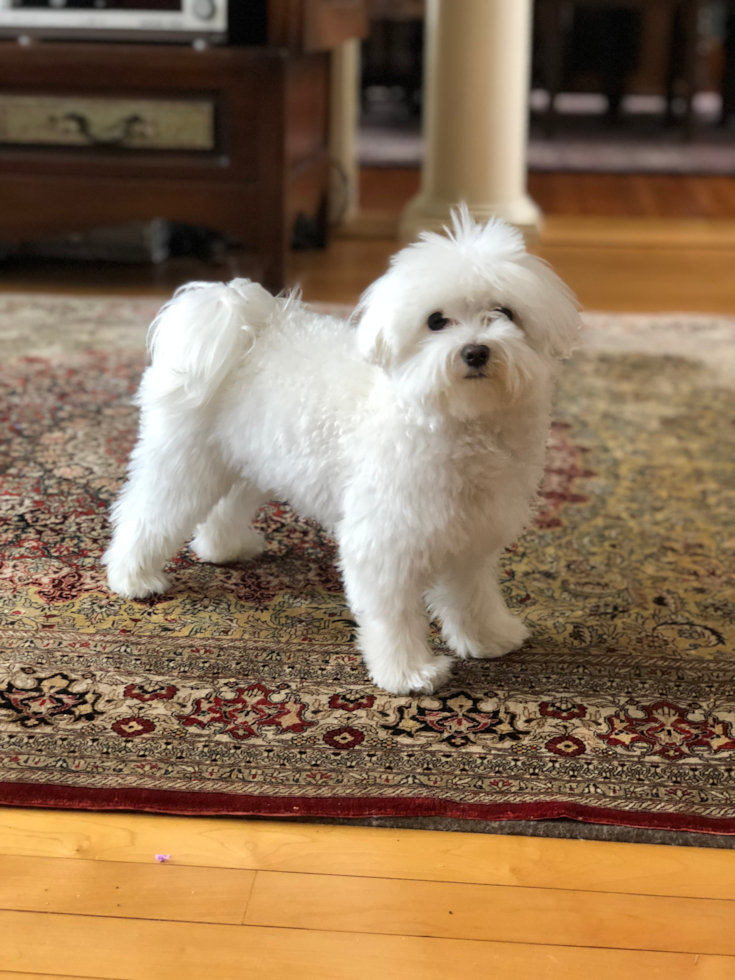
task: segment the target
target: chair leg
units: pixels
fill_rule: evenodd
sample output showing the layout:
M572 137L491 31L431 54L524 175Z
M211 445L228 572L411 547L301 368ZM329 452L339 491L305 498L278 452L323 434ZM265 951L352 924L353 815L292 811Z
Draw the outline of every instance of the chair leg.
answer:
M719 123L722 127L728 125L735 114L735 0L730 0L725 30L724 49L724 66L722 86L722 108Z
M683 135L686 140L690 140L694 134L696 126L696 118L694 110L694 97L696 93L699 71L699 21L701 5L701 0L684 0L683 20L684 28L684 70L686 107L685 114Z
M555 99L561 88L563 79L564 57L566 45L567 21L570 12L568 3L563 0L546 0L541 5L542 30L546 40L546 49L544 70L546 87L549 99L544 116L544 131L548 139L556 133Z
M666 80L666 104L665 121L666 125L673 125L675 121L673 105L676 94L676 85L679 65L683 54L684 44L684 27L682 13L682 0L677 0L673 5L673 14L670 29L668 60Z

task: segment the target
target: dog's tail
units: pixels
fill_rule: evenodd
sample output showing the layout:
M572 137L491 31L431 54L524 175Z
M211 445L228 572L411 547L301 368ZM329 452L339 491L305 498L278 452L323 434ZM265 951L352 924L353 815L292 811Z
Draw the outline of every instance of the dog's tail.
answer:
M258 284L246 279L235 279L228 283L194 282L181 287L157 315L149 329L149 345L152 363L144 378L138 401L177 395L190 405L203 404L210 400L228 375L254 346L260 333L283 304Z

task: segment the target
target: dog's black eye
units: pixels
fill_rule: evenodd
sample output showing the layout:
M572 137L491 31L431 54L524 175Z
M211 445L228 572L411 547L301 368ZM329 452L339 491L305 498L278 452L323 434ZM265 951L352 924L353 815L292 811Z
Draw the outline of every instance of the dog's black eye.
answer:
M427 324L430 330L437 331L442 329L449 323L449 319L440 312L438 311L433 313L428 317Z
M505 307L501 307L495 311L503 314L509 321L513 322L514 318L513 313L510 309Z

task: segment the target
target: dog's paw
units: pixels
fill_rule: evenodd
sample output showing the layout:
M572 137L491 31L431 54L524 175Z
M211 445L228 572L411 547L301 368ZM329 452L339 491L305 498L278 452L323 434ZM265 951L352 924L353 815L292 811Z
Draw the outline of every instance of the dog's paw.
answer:
M452 659L447 656L432 657L431 661L412 667L397 667L391 664L382 665L380 669L371 671L371 678L376 685L389 693L396 695L406 695L414 693L431 694L447 683L452 672Z
M122 566L108 565L108 584L111 591L126 599L141 599L165 592L169 586L169 582L166 576L160 571L143 570L139 568L126 568Z
M482 645L479 640L473 638L454 626L451 626L445 622L442 628L442 635L446 644L458 658L467 659L481 656Z
M477 643L467 647L467 651L458 655L466 658L489 659L498 658L520 648L530 635L530 631L520 619L509 614L495 629L488 629L486 633Z
M266 547L266 542L262 535L250 528L228 538L221 534L212 535L208 533L205 526L201 525L191 543L191 547L201 560L216 564L225 564L234 562L251 560L262 554Z

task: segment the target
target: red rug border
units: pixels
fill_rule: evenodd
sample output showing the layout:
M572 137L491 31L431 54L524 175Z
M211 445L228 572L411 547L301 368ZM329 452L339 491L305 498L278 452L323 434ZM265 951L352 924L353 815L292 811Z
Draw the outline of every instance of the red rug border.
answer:
M376 817L395 818L429 817L496 822L515 820L530 821L569 819L583 823L609 825L639 829L735 835L735 819L713 819L689 814L628 812L573 803L553 802L509 804L467 804L431 799L372 798L366 797L347 799L308 797L262 797L221 793L193 793L178 791L136 789L132 790L25 783L0 783L0 806L156 813L177 816L303 818L341 818L346 820Z

